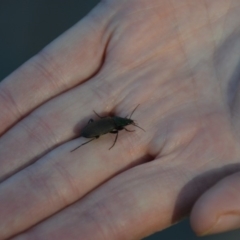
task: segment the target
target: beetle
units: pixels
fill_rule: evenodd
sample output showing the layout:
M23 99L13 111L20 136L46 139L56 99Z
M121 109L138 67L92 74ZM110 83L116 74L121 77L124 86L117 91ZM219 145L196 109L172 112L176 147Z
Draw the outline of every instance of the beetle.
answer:
M71 151L72 152L84 145L98 138L102 135L109 133L117 134L116 135L115 139L112 145L109 149L113 148L117 140L118 136L118 132L124 129L125 130L129 132L133 132L136 130L128 130L125 126L131 125L135 126L139 128L144 131L146 131L140 127L136 124L134 120L131 119L131 117L139 105L137 105L132 112L129 118L125 117L125 118L117 116L112 116L114 117L108 116L103 116L105 117L99 116L94 110L94 112L100 119L96 121L92 119L90 119L88 123L82 130L80 134L80 136L87 138L91 138L91 140L87 141Z

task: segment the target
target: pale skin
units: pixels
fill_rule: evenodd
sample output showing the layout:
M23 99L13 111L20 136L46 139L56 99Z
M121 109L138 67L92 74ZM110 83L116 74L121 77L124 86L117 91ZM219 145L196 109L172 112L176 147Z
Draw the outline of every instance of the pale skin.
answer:
M2 135L0 139L0 214L0 239L26 240L31 239L96 239L100 240L107 239L121 240L140 239L165 228L189 215L193 229L199 236L240 228L240 172L239 112L240 106L239 89L240 31L239 0L104 0L90 14L0 83L0 131ZM136 129L132 134L121 130L115 147L109 150L115 135L105 135L71 152L75 148L87 140L83 138L77 138L79 130L94 116L93 109L101 115L113 112L118 116L126 117L137 104L141 104L132 117L146 132Z

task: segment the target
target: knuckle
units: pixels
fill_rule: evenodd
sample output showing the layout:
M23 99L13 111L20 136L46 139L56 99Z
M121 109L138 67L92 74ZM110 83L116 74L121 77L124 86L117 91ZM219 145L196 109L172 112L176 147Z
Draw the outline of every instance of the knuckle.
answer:
M61 71L61 67L59 66L58 66L57 62L54 57L45 50L43 49L39 54L35 56L31 62L33 69L37 71L36 72L38 76L41 80L46 81L50 84L52 84L54 88L59 87L60 87L60 83L62 83L62 77L63 75Z
M39 113L33 113L31 114L30 114L29 118L24 121L21 122L21 126L25 129L27 136L32 141L34 141L42 145L46 145L47 148L52 146L52 144L56 144L56 140L52 130L51 121L48 121L48 118L43 115ZM47 140L46 138L47 136Z

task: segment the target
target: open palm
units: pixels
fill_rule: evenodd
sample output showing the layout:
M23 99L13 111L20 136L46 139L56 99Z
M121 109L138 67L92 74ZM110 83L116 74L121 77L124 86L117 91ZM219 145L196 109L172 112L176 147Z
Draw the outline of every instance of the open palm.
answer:
M176 222L191 212L192 227L199 234L212 233L240 226L238 219L239 199L238 185L240 163L239 126L238 71L240 56L240 35L239 0L207 1L130 0L126 1L104 0L90 14L4 80L0 86L0 129L2 136L0 140L0 212L2 217L0 221L0 239L67 239L139 239ZM121 131L115 146L108 151L114 140L114 135L105 135L71 152L75 148L87 140L77 137L90 118L97 118L93 111L103 115L113 114L124 117L139 105L132 117L146 132L131 126L132 133ZM220 221L224 215L235 215L235 220L224 221Z

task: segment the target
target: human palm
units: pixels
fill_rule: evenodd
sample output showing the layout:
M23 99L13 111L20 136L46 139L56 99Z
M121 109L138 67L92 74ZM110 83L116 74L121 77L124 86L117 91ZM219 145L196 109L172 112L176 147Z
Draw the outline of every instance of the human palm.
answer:
M237 184L239 161L238 107L239 103L237 87L239 54L239 32L238 1L188 1L138 0L124 1L104 0L88 16L3 81L0 86L1 131L0 154L0 210L2 217L0 223L0 240L16 235L14 239L138 239L165 228L191 213L192 225L197 234L226 230L226 225L210 230L220 215L236 212L237 204L234 209L227 209L226 198L232 201L231 194L237 199ZM114 136L106 135L71 152L75 148L87 140L83 138L74 139L90 118L94 118L93 109L101 115L113 114L124 117L139 105L132 117L146 132L136 128L134 133L120 132L116 146L109 151Z

